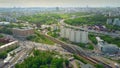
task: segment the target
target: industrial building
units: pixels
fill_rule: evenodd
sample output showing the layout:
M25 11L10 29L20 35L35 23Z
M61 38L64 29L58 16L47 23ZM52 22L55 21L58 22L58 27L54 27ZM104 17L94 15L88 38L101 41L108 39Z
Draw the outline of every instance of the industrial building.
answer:
M34 32L33 28L23 27L25 28L13 28L12 30L13 34L15 37L24 38L33 34L34 34Z
M88 43L88 31L83 30L79 29L69 28L70 27L61 26L60 29L60 35L61 37L69 39L71 42L80 43Z
M109 44L104 41L105 40L100 39L100 37L96 37L98 44L99 51L100 49L101 51L102 52L106 54L117 54L119 51L119 47L117 47L117 46L113 44Z
M106 44L108 45L103 45L105 46L101 47L101 51L106 54L108 53L109 54L117 54L119 50L119 49L116 45L112 44Z

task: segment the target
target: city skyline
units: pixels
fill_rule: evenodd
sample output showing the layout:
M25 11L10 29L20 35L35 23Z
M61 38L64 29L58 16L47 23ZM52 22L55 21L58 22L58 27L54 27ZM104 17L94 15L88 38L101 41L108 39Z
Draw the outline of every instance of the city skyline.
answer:
M50 1L46 0L0 0L0 7L87 7L85 6L94 7L120 7L120 0L99 0L101 1L95 0L90 0L92 1L88 0L48 0Z

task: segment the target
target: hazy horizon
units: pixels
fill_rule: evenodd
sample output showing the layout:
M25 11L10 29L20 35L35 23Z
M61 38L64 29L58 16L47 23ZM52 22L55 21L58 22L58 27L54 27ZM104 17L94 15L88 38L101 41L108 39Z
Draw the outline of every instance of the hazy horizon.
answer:
M99 0L101 1L95 0L0 0L0 7L87 7L85 6L94 7L108 7L106 6L111 7L120 7L120 0Z

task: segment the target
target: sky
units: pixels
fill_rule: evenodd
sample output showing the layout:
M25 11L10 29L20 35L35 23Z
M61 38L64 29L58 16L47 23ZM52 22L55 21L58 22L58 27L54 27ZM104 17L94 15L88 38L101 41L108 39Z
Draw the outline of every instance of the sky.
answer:
M94 7L120 7L120 0L0 0L0 7L87 7L85 6Z

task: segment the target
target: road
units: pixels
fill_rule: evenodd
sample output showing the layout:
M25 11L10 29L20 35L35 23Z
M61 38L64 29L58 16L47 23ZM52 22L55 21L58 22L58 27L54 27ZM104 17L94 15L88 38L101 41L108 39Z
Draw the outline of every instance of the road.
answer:
M86 29L79 26L75 26L69 25L65 23L64 24L64 20L63 18L60 22L61 25L73 28L78 29L85 30L86 31L95 33L100 34L108 35L114 37L120 37L120 34L109 32L102 31L92 30L86 28Z
M103 57L99 56L90 56L96 59L101 60L106 63L111 65L113 67L111 68L116 68L115 65L116 62L114 61L112 61ZM120 66L119 63L118 65Z

